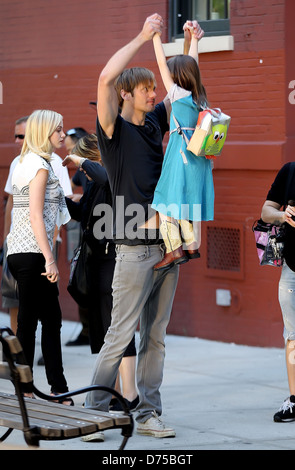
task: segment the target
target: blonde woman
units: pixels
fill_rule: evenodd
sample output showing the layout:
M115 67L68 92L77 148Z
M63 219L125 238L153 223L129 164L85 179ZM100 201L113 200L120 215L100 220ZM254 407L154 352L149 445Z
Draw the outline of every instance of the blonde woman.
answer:
M21 343L27 360L33 370L35 343L35 337L38 321L42 324L41 346L45 364L46 375L52 394L57 395L68 391L67 383L63 371L60 335L61 323L61 312L58 297L58 288L57 283L59 275L53 252L53 241L55 229L70 220L70 216L66 206L64 194L57 178L52 169L50 162L52 152L62 146L65 135L63 131L63 119L61 115L55 112L47 110L36 110L29 118L27 122L26 133L19 161L16 166L12 177L14 221L12 230L7 238L8 252L8 265L18 284L19 292L19 307L17 331L17 335ZM64 404L73 404L72 399L67 399ZM29 395L24 388L25 395Z

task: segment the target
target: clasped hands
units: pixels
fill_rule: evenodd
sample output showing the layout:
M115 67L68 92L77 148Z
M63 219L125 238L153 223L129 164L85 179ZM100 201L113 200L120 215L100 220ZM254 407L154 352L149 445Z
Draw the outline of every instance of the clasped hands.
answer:
M161 35L164 25L163 18L159 14L155 13L147 18L144 24L142 32L146 39L151 39L157 32ZM196 20L191 21L187 20L183 27L185 39L190 41L193 36L196 40L200 40L204 35L204 31Z

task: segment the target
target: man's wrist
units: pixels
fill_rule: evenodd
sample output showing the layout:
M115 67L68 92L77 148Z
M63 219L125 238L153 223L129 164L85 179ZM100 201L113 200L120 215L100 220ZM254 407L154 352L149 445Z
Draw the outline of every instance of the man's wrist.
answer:
M143 32L145 31L141 31L135 39L136 40L140 43L140 46L149 41L152 38L147 37L147 35Z

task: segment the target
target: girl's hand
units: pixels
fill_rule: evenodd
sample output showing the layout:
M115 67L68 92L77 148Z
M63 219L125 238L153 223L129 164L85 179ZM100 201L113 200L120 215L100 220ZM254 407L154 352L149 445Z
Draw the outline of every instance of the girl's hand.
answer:
M58 281L59 279L59 272L57 267L55 261L54 261L46 264L45 265L45 272L40 275L45 276L46 276L49 281L53 283Z
M186 21L186 22L183 26L184 36L184 40L190 43L191 41L192 35L191 37L192 22L190 21Z
M190 41L192 37L193 37L199 41L204 35L204 31L196 20L192 21L188 20L184 25L183 27L185 40L189 40Z

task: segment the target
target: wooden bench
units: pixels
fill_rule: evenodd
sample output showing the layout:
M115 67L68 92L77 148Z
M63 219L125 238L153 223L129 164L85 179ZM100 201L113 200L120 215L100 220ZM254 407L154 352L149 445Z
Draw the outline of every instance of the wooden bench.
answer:
M0 363L0 378L9 380L14 384L15 394L0 393L0 426L9 428L0 438L0 442L4 441L11 433L15 429L23 431L25 441L28 445L39 447L39 440L65 440L109 429L120 428L123 439L118 450L123 450L129 438L132 434L134 425L132 415L123 397L116 390L100 385L92 385L60 395L59 398L72 397L89 391L100 390L106 391L117 397L121 404L124 411L124 414L115 414L74 406L63 405L52 402L56 397L45 394L36 388L34 384L30 367L26 363L22 348L18 340L10 329L6 328L0 328L0 340L3 350L3 359ZM21 389L21 384L26 384L34 394L43 400L24 398Z

